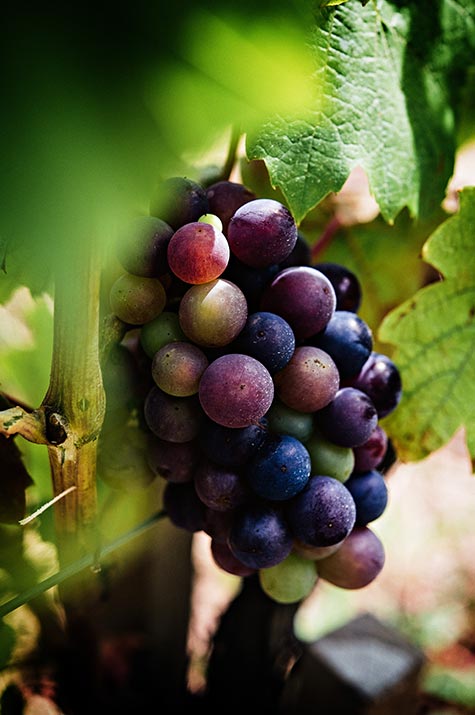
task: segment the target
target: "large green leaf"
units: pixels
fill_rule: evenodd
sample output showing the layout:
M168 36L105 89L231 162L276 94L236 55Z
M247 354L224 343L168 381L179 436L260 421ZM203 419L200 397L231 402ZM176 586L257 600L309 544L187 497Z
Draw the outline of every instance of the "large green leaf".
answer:
M472 61L475 44L475 3L471 0L411 0L373 0L363 7L359 0L352 0L337 7L320 9L311 39L316 65L315 80L321 91L320 101L307 116L298 118L283 115L267 122L258 133L248 139L247 151L250 158L264 159L268 166L272 182L282 190L298 222L326 195L341 188L353 167L360 165L367 171L372 191L386 220L392 221L403 207L408 207L412 215L427 216L440 205L453 168L456 128L456 113L459 94L465 82L467 66Z
M471 456L475 458L475 187L462 191L460 211L440 225L424 245L423 257L442 274L444 278L423 288L410 299L389 314L380 326L379 337L383 342L395 344L396 349L393 357L401 372L403 387L403 397L399 406L385 421L401 458L409 461L423 458L446 443L461 426L465 426L467 443Z

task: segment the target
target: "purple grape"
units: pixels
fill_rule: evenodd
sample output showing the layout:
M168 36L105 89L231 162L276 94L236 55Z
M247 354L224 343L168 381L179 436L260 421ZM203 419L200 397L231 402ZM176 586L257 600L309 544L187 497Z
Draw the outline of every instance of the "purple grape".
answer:
M345 482L345 485L352 495L356 506L356 526L364 526L381 516L386 508L388 500L388 490L383 476L376 470L372 470L361 474L353 475Z
M161 181L155 190L150 203L150 214L159 218L166 222L175 230L185 224L195 221L208 212L208 201L205 189L197 182L185 177L172 177Z
M354 312L358 311L361 303L362 293L360 282L354 273L344 266L336 263L328 262L321 262L314 265L315 268L319 270L327 276L333 285L336 295L337 304L336 309Z
M258 268L278 263L288 257L297 242L297 226L289 210L281 203L272 199L255 199L246 203L235 212L229 223L227 235L231 250L236 257L247 265Z
M205 506L205 523L203 529L212 539L221 543L227 543L234 516L234 510L222 511L218 511Z
M239 183L227 180L222 180L212 184L207 188L206 193L209 207L209 211L219 217L223 226L223 231L226 235L230 220L238 208L252 200L256 199L255 193L245 186Z
M379 424L378 424L366 442L359 446L353 449L355 459L353 472L358 473L369 471L379 466L383 459L386 453L388 445L388 438L386 433Z
M296 348L292 357L288 364L274 376L275 390L280 400L289 407L300 412L311 413L321 409L333 400L339 388L339 374L333 359L324 351L312 346L301 346Z
M208 507L217 511L226 511L234 509L244 503L248 497L249 490L242 477L236 472L224 467L222 467L206 459L201 461L195 473L194 478L195 488L198 495L202 502Z
M228 544L235 557L249 568L258 569L271 567L284 560L292 549L292 536L285 521L281 510L266 503L249 503L236 511L233 524L230 533Z
M312 344L328 353L333 359L339 371L341 378L351 377L358 374L370 355L373 347L373 341L372 332L367 324L353 312L336 310L325 329L311 340Z
M226 427L245 427L257 422L263 417L271 405L274 394L274 388L272 378L269 372L258 360L247 355L230 353L214 360L205 371L201 379L199 390L199 398L202 408L209 418Z
M354 448L366 442L377 425L378 417L376 410L370 398L363 391L350 387L340 388L333 400L324 408L315 413L316 424L322 433L329 441L341 446Z
M341 588L348 589L357 589L365 587L376 578L384 566L385 556L384 548L378 536L368 527L356 527L335 553L320 561L317 566L318 573L321 578Z
M212 539L210 546L213 559L220 568L227 572L237 576L244 577L251 575L256 572L255 568L247 566L238 559L233 553L227 543L225 543Z
M203 530L205 525L205 507L196 493L193 482L189 482L180 484L176 483L168 482L163 493L163 503L164 509L171 522L176 526L190 532L195 532Z
M317 475L310 478L305 488L287 503L287 517L293 536L305 544L311 546L326 547L340 542L347 537L355 525L356 513L355 503L352 496L344 484L331 477Z
M169 266L173 273L184 282L192 284L200 284L207 283L219 277L224 271L229 260L230 252L229 245L223 233L209 223L198 221L185 224L174 233L168 245L167 254Z
M289 499L301 491L305 486L310 476L311 466L309 453L304 445L294 437L287 435L274 435L268 439L260 449L256 457L248 463L246 473L250 486L258 495L266 499L280 501Z
M197 437L202 423L203 415L197 396L183 397L170 396L155 386L149 391L144 404L144 417L149 430L162 440L179 443L188 442Z
M138 276L156 278L168 271L167 250L168 244L173 234L173 229L162 220L152 216L140 216L134 218L121 233L117 250L119 262L127 272Z
M350 385L362 391L370 397L377 411L379 418L383 418L392 412L398 405L402 396L402 386L400 374L398 369L394 362L387 356L373 351L362 367L360 373L350 380Z
M201 346L208 347L222 347L232 342L243 328L248 316L247 300L241 290L233 283L224 279L219 278L207 283L190 287L181 300L179 308L179 319L182 330L190 340Z
M151 436L147 448L147 461L153 472L170 482L181 483L192 481L194 471L199 461L200 456L200 450L196 440L192 440L188 442L180 443L167 441Z
M297 339L307 339L324 329L334 313L336 304L336 296L332 285L326 276L312 267L304 266L297 266L284 269L278 273L263 294L260 305L260 309L278 314L286 320L292 328Z
M234 352L247 354L257 359L273 374L285 367L293 355L295 348L295 336L289 324L281 317L273 313L262 311L249 315L243 328L231 347Z
M212 461L226 467L238 468L247 463L257 452L267 436L267 421L264 417L258 422L242 428L235 428L225 427L208 418L204 423L200 435L200 446L205 455Z

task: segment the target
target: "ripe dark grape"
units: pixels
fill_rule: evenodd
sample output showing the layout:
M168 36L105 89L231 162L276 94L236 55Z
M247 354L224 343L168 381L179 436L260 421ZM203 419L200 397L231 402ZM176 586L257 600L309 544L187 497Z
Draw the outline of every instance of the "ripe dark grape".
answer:
M195 468L198 464L201 454L197 441L193 440L186 442L177 443L163 440L151 435L147 445L147 462L153 473L171 482L180 483L192 481Z
M237 510L230 533L228 545L236 558L245 565L254 569L269 568L284 560L292 550L292 536L280 509L265 503L253 503L244 506Z
M193 286L187 291L180 302L179 313L180 326L187 337L198 345L208 347L218 347L226 345L233 341L244 327L248 314L247 304L244 294L236 285L226 280L220 278L205 284Z
M205 518L206 508L197 495L193 482L181 483L176 483L168 482L163 493L163 506L171 522L176 526L190 532L195 532L203 530L205 523Z
M288 364L274 376L275 388L279 399L287 406L298 411L306 413L313 413L327 405L334 399L339 388L339 374L333 359L324 351L312 346L301 346L296 348L292 357Z
M313 338L312 344L327 352L333 359L338 369L341 378L351 377L358 374L372 352L373 343L372 332L367 324L353 312L336 310L332 317L323 331Z
M202 451L211 460L225 467L243 467L257 452L266 439L267 434L266 419L261 420L246 427L238 428L225 427L210 419L205 420L200 433L200 443Z
M336 263L328 262L321 262L314 265L315 268L319 270L327 276L333 285L336 295L337 304L336 309L339 310L357 312L360 306L362 297L362 292L360 282L354 273L344 266Z
M139 216L132 220L121 233L117 250L119 260L124 269L129 273L140 276L155 278L168 271L167 252L168 244L173 234L172 227L160 219L152 216Z
M249 462L246 472L250 486L258 495L266 499L278 501L288 500L304 488L310 476L310 456L304 445L294 437L287 435L275 435L267 440L260 449L256 456Z
M346 481L345 485L352 495L356 506L356 526L364 526L381 516L386 508L388 500L388 490L383 476L376 470L372 470L359 474L355 475Z
M351 381L351 385L367 394L371 399L376 408L379 418L383 418L392 412L396 408L400 401L402 394L402 386L400 374L398 369L394 362L387 356L373 351L362 367L360 372Z
M265 414L271 405L274 394L274 388L271 375L261 362L247 355L230 353L214 360L204 372L200 382L199 397L203 409L210 419L226 427L246 427L259 421Z
M273 374L286 366L295 351L295 336L288 323L278 315L269 312L259 311L248 316L246 323L233 344L233 351L250 355L258 360Z
M159 388L171 396L186 397L197 393L201 377L209 362L202 350L192 343L176 341L161 348L154 356L151 367L152 377Z
M344 540L354 527L356 518L356 508L353 498L347 488L339 481L331 477L315 475L311 477L303 491L289 501L287 508L287 515L292 534L305 544L312 546L330 546Z
M376 410L370 398L361 391L350 387L340 388L333 400L325 407L317 412L315 416L319 429L328 440L343 447L356 447L366 442L377 425L378 419Z
M378 424L367 440L361 445L353 449L354 457L354 472L365 472L378 467L385 456L388 446L388 438L386 433L379 424Z
M280 270L288 267L297 266L311 266L311 249L307 240L300 232L298 232L296 244L287 258L280 262L279 267Z
M218 542L227 544L231 527L233 522L234 512L233 510L219 511L206 507L205 510L205 521L203 531L207 534L214 540Z
M289 210L281 203L272 199L256 199L246 203L235 212L229 223L227 235L231 250L236 257L247 265L258 268L278 263L288 257L297 242L297 226Z
M186 177L171 177L159 183L150 202L150 214L161 219L167 223L175 230L187 223L197 221L199 217L208 212L208 201L205 189L198 183Z
M155 319L163 310L166 303L166 295L164 287L158 279L138 276L126 273L118 278L113 284L110 291L110 304L112 312L123 322L133 325L141 325Z
M196 492L203 503L210 508L217 511L226 511L234 509L244 503L248 496L248 488L240 474L227 468L218 465L206 459L201 461L194 475L194 481Z
M255 568L247 566L238 559L233 553L227 543L225 543L212 539L210 544L212 557L217 565L222 569L227 572L237 576L244 577L248 576L256 572Z
M184 282L192 284L200 284L207 283L219 277L224 271L229 260L230 252L229 245L223 233L211 224L198 221L186 224L176 231L169 242L167 251L168 263L173 273Z
M356 527L335 553L317 563L318 574L321 578L341 588L348 589L356 589L363 588L374 580L383 568L385 560L384 548L378 536L369 527Z
M155 386L149 391L144 404L144 419L151 432L161 439L172 442L189 442L198 435L203 417L203 414L196 396L184 397L178 397L170 396Z
M206 193L209 207L209 211L218 216L222 222L223 231L226 235L230 219L238 209L246 203L257 198L253 191L239 183L227 180L222 180L212 184L207 188Z
M240 261L232 253L228 265L222 277L236 284L242 291L245 294L250 313L258 310L264 290L269 285L280 269L278 264L273 264L270 266L262 268L254 268L246 265Z
M324 329L333 315L336 305L336 296L332 285L326 276L312 267L304 266L297 266L284 269L279 272L265 290L261 300L260 309L276 313L284 318L290 325L297 339L306 339L318 333Z

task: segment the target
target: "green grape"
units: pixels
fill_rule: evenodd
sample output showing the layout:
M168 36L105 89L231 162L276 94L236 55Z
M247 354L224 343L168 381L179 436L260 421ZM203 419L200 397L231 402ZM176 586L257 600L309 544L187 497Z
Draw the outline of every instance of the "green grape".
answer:
M157 351L169 343L177 341L188 341L180 326L178 315L170 311L163 311L158 317L142 326L140 333L140 341L141 345L148 357L153 358Z
M285 559L276 565L269 568L259 570L259 579L261 587L268 596L279 603L295 603L307 597L313 589L317 580L317 574L315 562L305 558L292 551Z
M164 287L158 279L138 276L127 273L123 273L112 285L110 293L110 301L111 309L118 318L126 323L133 325L141 325L155 319L163 310L166 303L166 295Z
M334 444L325 439L318 431L314 431L313 435L305 443L311 459L312 473L332 477L344 483L348 479L354 468L354 453L352 449Z
M274 401L266 416L268 420L269 429L280 434L285 434L290 435L302 441L309 439L312 434L313 428L313 414L300 412L285 405L278 399L274 399Z
M207 223L215 227L218 231L222 232L223 226L221 219L214 214L208 213L201 216L198 220L200 222Z

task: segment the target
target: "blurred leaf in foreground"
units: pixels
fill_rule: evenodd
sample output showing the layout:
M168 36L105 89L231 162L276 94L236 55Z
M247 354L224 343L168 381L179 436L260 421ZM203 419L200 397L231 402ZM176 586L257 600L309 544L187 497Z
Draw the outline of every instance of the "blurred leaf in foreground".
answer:
M460 193L460 211L440 225L424 245L423 258L442 274L443 279L425 287L387 316L379 329L379 339L384 343L393 343L396 348L393 358L400 369L403 383L403 398L397 410L384 421L402 460L407 461L422 459L446 443L461 426L465 426L467 443L473 464L475 464L475 206L475 188L469 188Z

